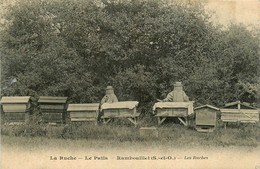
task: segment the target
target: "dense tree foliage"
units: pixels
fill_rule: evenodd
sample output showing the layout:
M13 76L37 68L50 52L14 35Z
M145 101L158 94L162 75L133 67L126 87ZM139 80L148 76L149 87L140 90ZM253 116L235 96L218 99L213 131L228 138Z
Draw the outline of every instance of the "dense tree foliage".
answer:
M105 1L62 0L58 1L27 0L19 3L10 9L6 17L7 23L2 31L1 41L2 71L1 82L3 86L15 76L19 80L15 85L3 91L3 95L31 95L36 99L40 95L68 96L70 101L75 103L92 102L99 102L104 94L104 90L107 85L113 85L119 100L139 100L143 110L149 110L157 98L162 99L173 89L173 82L182 81L187 94L197 105L206 103L221 106L227 102L238 100L254 103L259 102L259 74L260 56L259 36L256 31L250 31L242 25L232 25L227 29L222 29L218 26L214 26L201 6L192 4L162 2L153 0Z

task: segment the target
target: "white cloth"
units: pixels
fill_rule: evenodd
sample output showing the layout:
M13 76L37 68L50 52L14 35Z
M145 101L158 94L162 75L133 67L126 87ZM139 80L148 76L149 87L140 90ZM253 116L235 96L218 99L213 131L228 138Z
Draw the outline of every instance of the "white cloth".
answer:
M139 102L137 101L123 101L125 102L120 102L108 103L104 103L101 107L102 111L104 109L122 109L124 108L129 109L133 109L138 106Z
M192 101L190 102L159 102L155 103L155 105L153 107L153 111L155 114L155 111L158 107L159 109L166 108L187 108L188 110L188 114L190 114L188 115L193 114L193 104L194 102Z

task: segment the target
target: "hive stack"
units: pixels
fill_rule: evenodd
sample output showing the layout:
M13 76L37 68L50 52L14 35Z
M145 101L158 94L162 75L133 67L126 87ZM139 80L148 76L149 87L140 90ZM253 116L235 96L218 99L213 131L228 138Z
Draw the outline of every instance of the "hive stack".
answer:
M5 124L10 124L25 123L29 121L30 107L30 96L18 96L14 97L3 97L1 101L1 103L3 111L3 115Z
M67 97L57 97L41 96L38 101L40 108L42 116L42 121L46 123L66 123L66 116L67 102Z
M96 122L97 120L99 108L99 103L90 103L86 104L69 104L67 111L69 113L70 121L73 122L84 122L91 121Z

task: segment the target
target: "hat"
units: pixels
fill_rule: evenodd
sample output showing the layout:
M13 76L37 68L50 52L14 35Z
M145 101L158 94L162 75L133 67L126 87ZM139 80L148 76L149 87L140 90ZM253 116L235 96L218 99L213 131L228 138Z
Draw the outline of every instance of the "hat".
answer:
M182 86L182 83L180 82L176 82L174 85L174 87L178 87Z
M108 86L107 85L106 90L113 90L113 87L112 86Z

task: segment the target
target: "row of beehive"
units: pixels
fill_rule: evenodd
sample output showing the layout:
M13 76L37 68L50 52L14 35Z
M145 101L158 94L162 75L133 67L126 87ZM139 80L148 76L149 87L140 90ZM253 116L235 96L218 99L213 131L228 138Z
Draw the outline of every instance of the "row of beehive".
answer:
M127 118L136 125L136 119L139 115L136 110L138 103L137 101L133 101L121 102L113 103L113 107L110 103L105 103L100 107L100 103L76 104L71 104L67 105L67 97L51 97L41 96L38 101L39 107L41 112L41 116L42 122L53 123L65 123L69 121L75 122L86 121L97 121L98 116L101 115L101 117L105 123L109 122L113 118L123 117ZM27 122L29 119L31 104L29 95L24 97L3 97L1 101L5 123L20 123ZM99 114L100 108L103 114Z
M195 128L199 131L213 131L217 125L218 119L219 119L225 124L234 122L249 123L255 123L259 121L259 111L255 108L250 106L249 103L242 103L239 101L226 104L223 108L219 108L209 105L204 105L193 109L193 102L159 102L155 104L153 109L155 114L158 118L158 125L160 125L166 118L170 117L174 117L178 119L182 123L186 126L190 125L190 120L194 120L193 111L194 109L195 121Z
M99 108L99 103L79 104L70 104L67 108L67 97L40 97L38 101L42 115L43 122L56 123L66 123L66 117L69 117L71 122L78 121L96 121L98 116ZM209 105L206 105L195 108L195 122L197 130L211 129L215 127L217 123L217 114L221 114L221 120L225 123L231 122L254 123L259 121L259 112L248 104L238 101L232 103L226 104L225 107L220 109ZM188 125L188 116L193 114L193 102L159 102L154 105L154 115L158 117L158 122L159 126L167 117L177 117L184 125ZM24 122L29 119L30 97L3 97L1 101L5 118L7 122ZM104 104L101 108L103 113L101 117L106 124L112 118L124 117L127 118L136 125L136 119L139 115L136 110L138 103L139 102L134 101L120 102L112 104Z
M30 96L18 96L16 97L4 97L1 99L1 103L4 117L5 123L20 123L27 122L29 119L31 104ZM67 100L67 97L40 97L38 101L42 114L42 117L43 121L53 122L53 121L62 123L65 118L65 112Z
M195 108L196 122L195 120L196 128L199 131L212 131L216 126L219 118L225 125L225 128L227 123L238 123L236 122L245 123L255 123L259 121L259 112L260 111L255 108L250 106L249 103L242 103L238 101L226 104L223 108L217 108L213 106L207 105L202 106Z

